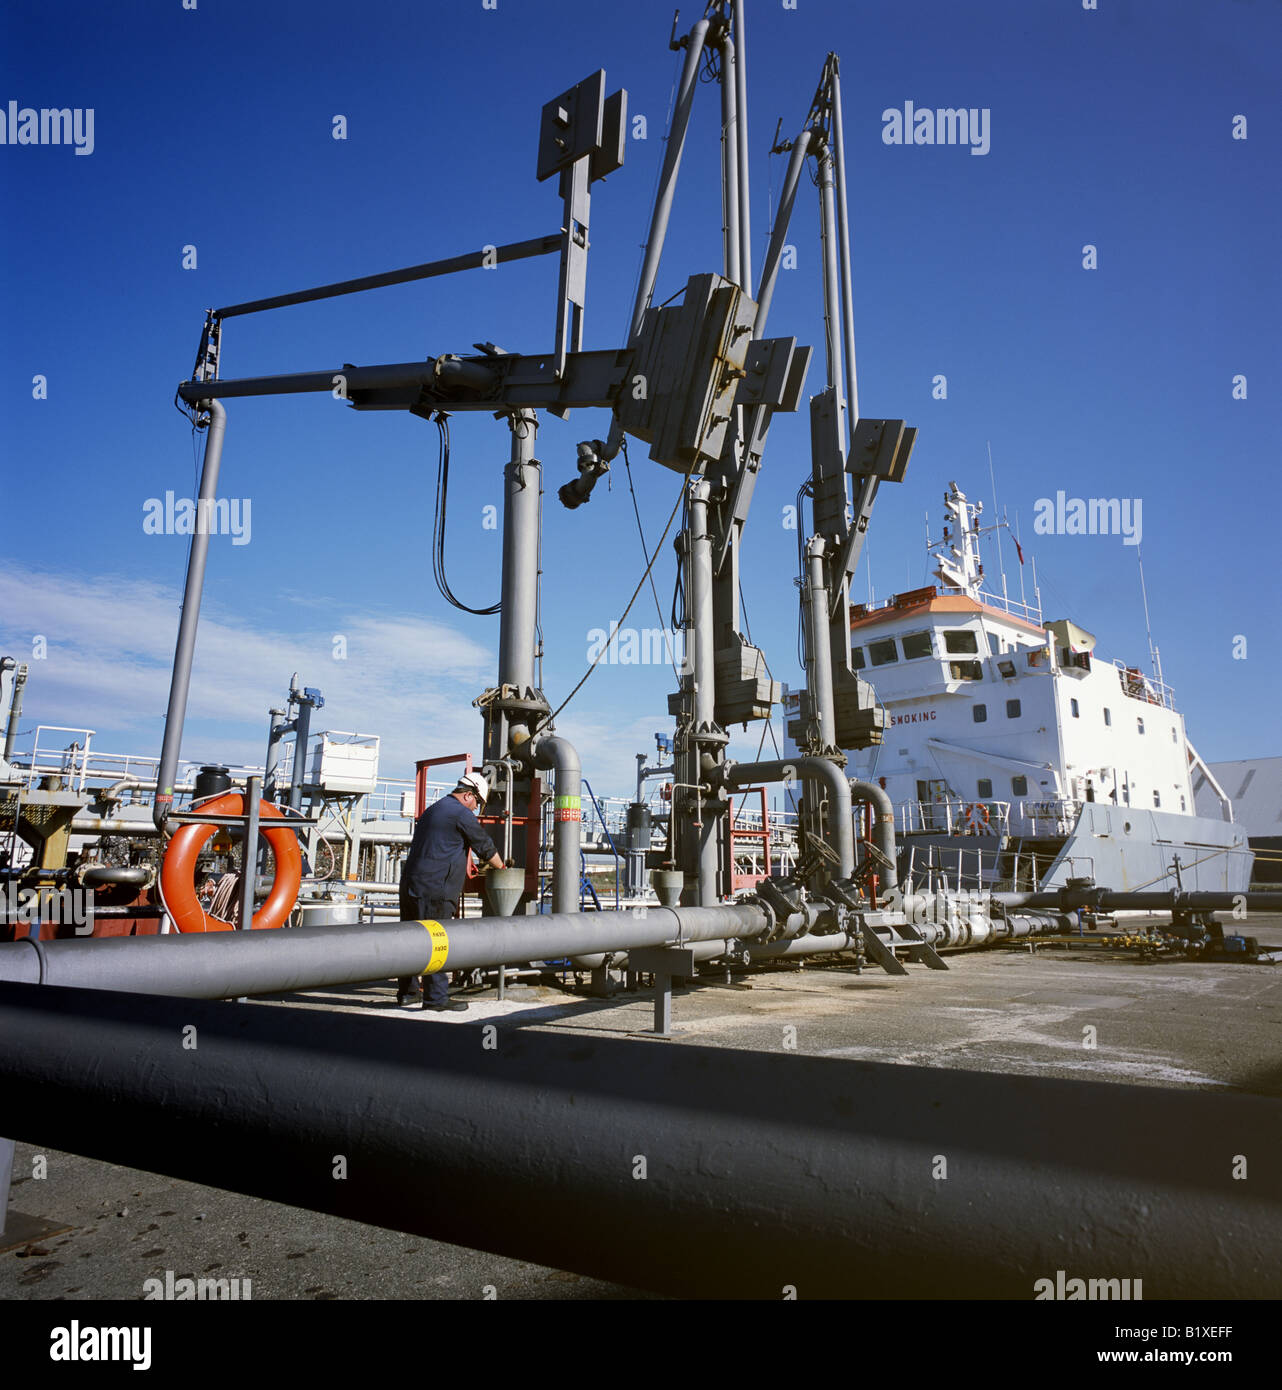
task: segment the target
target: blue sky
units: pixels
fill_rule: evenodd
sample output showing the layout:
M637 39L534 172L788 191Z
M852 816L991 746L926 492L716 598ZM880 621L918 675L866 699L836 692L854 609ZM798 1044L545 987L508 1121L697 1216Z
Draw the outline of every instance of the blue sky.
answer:
M1143 552L1155 639L1193 740L1209 760L1280 752L1273 481L1282 440L1282 271L1278 266L1281 6L1244 0L1129 0L882 4L760 0L749 10L748 59L754 265L759 269L784 159L766 155L779 116L787 136L799 129L829 48L843 57L861 410L920 427L906 482L881 489L867 552L877 595L925 583L924 513L936 535L949 479L992 506L986 448L991 440L999 497L1037 561L1047 619L1066 615L1097 633L1101 653L1147 664L1135 551L1118 537L1031 536L1035 501L1057 493L1142 499ZM671 4L531 0L264 4L141 0L112 10L85 3L7 9L0 48L0 105L94 108L94 148L1 146L0 421L7 545L0 561L0 648L24 659L41 633L49 656L33 664L24 721L93 727L100 747L158 752L187 542L142 532L146 499L194 490L192 437L171 396L191 367L205 308L555 231L561 213L554 186L533 179L541 104L600 65L648 123L619 172L594 187L586 346L623 343L679 57L668 50ZM499 620L458 614L437 595L429 567L437 432L414 417L358 413L320 396L230 402L222 491L252 503L251 543L214 538L184 757L260 758L267 715L294 671L327 694L324 726L382 734L389 776L423 757L480 746L472 697L492 681ZM552 339L556 262L548 258L228 322L224 377L420 358L491 340L510 350L540 352ZM604 412L578 412L539 431L545 477L544 688L557 705L585 668L589 633L620 613L644 565L622 466L582 510L564 512L554 490L574 474L574 442L606 433ZM795 539L782 517L809 465L805 409L775 422L745 539L744 588L753 633L778 678L796 684ZM602 666L560 719L599 791L626 792L635 755L665 729L669 668ZM455 417L448 560L453 589L477 607L498 598L500 532L483 528L484 507L498 503L507 431L488 416ZM702 88L656 299L720 264L716 86ZM824 385L817 208L806 183L792 224L798 267L781 275L769 329L816 346L807 395ZM991 110L991 151L884 144L881 112L905 103ZM651 545L671 509L678 480L633 446L633 472ZM666 546L655 576L666 620L674 562ZM648 594L633 609L638 626L660 624ZM1098 247L1098 270L1082 269L1084 245ZM335 114L347 117L347 140L330 137ZM757 727L731 753L755 751Z

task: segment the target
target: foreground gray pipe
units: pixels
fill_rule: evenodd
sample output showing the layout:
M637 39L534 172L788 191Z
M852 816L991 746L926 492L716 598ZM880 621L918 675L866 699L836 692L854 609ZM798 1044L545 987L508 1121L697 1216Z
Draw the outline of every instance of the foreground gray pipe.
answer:
M1132 1279L1131 1298L1276 1298L1282 1294L1282 1168L1272 1161L1282 1110L1277 1098L889 1065L815 1056L548 1034L498 1022L497 1048L481 1048L478 1028L243 1005L0 986L0 1105L13 1138L627 1284L689 1297L1034 1298L1039 1279ZM1233 1180L1240 1154L1250 1165L1250 1181ZM345 1157L345 1180L334 1181L335 1155Z
M554 769L553 885L552 904L554 913L574 913L578 911L581 876L581 808L582 768L577 752L569 741L557 735L545 735L536 742L534 754L535 766L541 769Z
M854 872L853 830L851 784L837 765L828 759L815 756L800 756L795 759L748 763L726 763L725 778L730 785L736 787L761 782L772 782L794 779L821 783L828 792L830 801L829 822L839 860L836 876L842 882L848 881Z
M181 615L176 645L162 748L157 774L157 788L154 800L153 821L157 827L163 827L172 808L174 785L184 724L209 545L211 526L199 524L216 499L227 414L218 400L201 400L196 409L209 415L197 509L197 525L191 541Z
M769 914L757 904L731 904L717 907L669 909L657 906L621 911L457 920L427 928L415 922L164 936L8 943L0 945L0 980L211 999L285 992L356 982L572 956L643 946L761 935L770 925Z

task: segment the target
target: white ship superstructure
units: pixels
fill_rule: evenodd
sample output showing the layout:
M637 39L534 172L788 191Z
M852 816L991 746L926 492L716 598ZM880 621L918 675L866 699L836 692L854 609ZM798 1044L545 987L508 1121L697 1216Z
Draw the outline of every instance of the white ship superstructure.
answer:
M1251 851L1223 796L1218 819L1195 814L1191 772L1206 768L1189 742L1170 687L1133 666L1099 657L1092 634L1066 619L1043 623L1041 609L984 591L976 522L981 509L951 484L943 540L934 548L937 584L852 610L852 663L873 686L889 717L883 744L851 756L851 774L882 784L894 801L900 843L918 879L930 866L973 883L1052 886L1085 875L1112 888L1245 888L1250 875Z

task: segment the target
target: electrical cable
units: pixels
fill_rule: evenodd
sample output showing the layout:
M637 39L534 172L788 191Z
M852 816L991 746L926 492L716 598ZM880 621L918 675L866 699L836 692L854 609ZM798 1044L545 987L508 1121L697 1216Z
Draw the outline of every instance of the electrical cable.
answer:
M450 589L446 574L445 555L446 514L450 455L449 416L443 411L438 411L434 417L440 437L436 503L434 515L432 557L434 580L442 596L457 609L478 616L494 615L501 611L501 602L482 608L473 607L459 600Z
M651 562L651 557L646 541L630 467L626 436L621 439L621 448L633 506L644 557L647 562L647 571L648 575ZM658 596L652 574L649 574L649 583L656 608L656 615L662 628L664 621ZM674 657L672 662L673 676L680 680L680 673ZM675 622L669 631L676 632Z
M681 490L667 521L656 548L619 619L609 627L610 636L598 654L589 664L584 674L557 708L542 718L534 731L534 735L552 723L585 684L612 645L615 637L625 621L651 572L654 563L686 498L688 481L694 464L683 475Z

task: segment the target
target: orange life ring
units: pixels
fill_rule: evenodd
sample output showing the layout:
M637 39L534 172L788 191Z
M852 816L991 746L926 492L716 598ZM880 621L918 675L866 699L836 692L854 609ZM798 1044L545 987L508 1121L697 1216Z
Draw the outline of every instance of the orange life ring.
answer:
M968 828L968 833L977 834L982 833L982 829L987 828L990 822L990 814L987 807L984 803L973 803L967 808L966 821Z
M197 897L193 878L199 854L218 827L189 822L178 829L165 851L160 880L164 902L179 933L198 933L233 930L233 924L205 913ZM272 828L261 831L273 850L275 872L271 893L253 917L251 927L256 930L278 928L285 922L296 901L301 883L302 859L296 834L290 829ZM241 814L245 800L240 792L227 792L201 803L197 809L215 815ZM260 802L260 822L271 818L284 819L281 811L273 804L266 801Z

